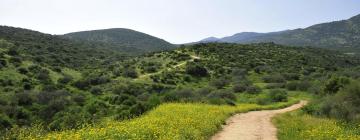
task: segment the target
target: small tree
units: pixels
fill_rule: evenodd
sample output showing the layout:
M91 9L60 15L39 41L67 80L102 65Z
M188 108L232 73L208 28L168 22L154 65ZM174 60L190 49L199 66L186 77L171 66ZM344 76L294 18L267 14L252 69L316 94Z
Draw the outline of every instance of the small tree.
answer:
M186 66L186 73L191 75L193 76L204 77L208 75L208 72L206 68L198 64L192 63L188 63Z

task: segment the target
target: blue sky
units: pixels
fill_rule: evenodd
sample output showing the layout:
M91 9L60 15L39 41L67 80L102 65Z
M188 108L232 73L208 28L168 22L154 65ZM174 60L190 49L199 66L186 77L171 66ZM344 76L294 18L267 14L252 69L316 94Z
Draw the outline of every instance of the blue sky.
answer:
M211 36L220 37L226 36L245 31L264 32L278 31L288 29L302 28L319 23L345 19L360 14L360 0L0 0L0 25L6 25L31 29L52 34L62 34L76 31L100 29L111 28L129 28L162 38L172 43L183 43L195 41Z

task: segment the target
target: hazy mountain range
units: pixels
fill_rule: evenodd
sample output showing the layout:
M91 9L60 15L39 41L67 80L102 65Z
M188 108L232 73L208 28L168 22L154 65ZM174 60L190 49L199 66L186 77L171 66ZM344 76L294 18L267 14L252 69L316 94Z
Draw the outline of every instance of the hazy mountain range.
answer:
M250 43L269 42L273 42L278 44L300 46L328 47L360 47L360 14L347 20L336 21L332 22L319 24L315 25L302 29L288 30L276 32L265 33L247 32L243 32L235 34L231 36L220 38L211 37L204 39L198 42L217 42L240 43Z

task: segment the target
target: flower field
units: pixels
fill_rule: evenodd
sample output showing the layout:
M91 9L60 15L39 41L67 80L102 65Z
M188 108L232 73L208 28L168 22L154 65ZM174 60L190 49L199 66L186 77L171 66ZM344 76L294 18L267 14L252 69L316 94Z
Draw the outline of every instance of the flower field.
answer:
M272 109L284 107L292 104L297 101L293 100L292 101L274 104L272 105L262 106L254 104L240 104L236 106L230 106L222 105L222 106L202 104L180 103L172 103L164 104L149 112L141 117L125 121L117 121L109 120L95 126L90 126L77 130L73 130L58 132L54 132L46 135L38 134L25 135L19 138L22 139L132 139L136 140L147 139L155 139L166 140L170 139L179 140L202 140L207 139L220 129L220 127L231 114L241 112L245 112L253 110Z
M278 129L278 138L281 140L290 140L288 139L297 140L337 140L360 140L360 126L351 125L331 119L325 118L319 118L312 116L300 113L301 112L293 112L291 113L282 114L274 118L273 122L274 121Z

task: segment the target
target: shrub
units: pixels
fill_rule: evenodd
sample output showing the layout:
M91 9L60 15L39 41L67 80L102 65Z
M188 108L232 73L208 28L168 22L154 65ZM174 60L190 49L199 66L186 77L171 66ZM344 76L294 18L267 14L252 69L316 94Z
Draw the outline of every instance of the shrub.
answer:
M22 106L31 105L32 105L33 101L33 99L30 94L29 92L21 92L23 93L18 93L15 95L18 105Z
M279 89L273 89L275 90L271 90L269 93L269 98L270 98L272 102L283 102L287 101L288 98L287 93L285 90Z
M192 89L184 88L186 89L178 89L174 91L173 90L173 94L177 96L178 98L183 99L188 99L195 98L195 95Z
M31 90L33 88L31 83L27 82L24 82L23 85L23 89L26 90Z
M104 84L110 82L110 78L106 76L101 76L99 77L93 77L88 79L88 81L89 81L91 85L99 85Z
M99 87L92 87L90 90L91 93L95 95L100 95L102 93L102 89Z
M17 49L12 47L13 48L10 48L7 52L7 54L13 56L17 56L19 54Z
M291 91L293 91L297 90L297 88L298 82L294 81L290 82L289 81L286 85L286 89L287 89Z
M327 94L333 94L337 92L343 87L350 82L349 79L342 77L338 78L340 77L333 77L327 81L325 85L324 92Z
M29 72L26 68L20 67L22 68L18 68L17 71L22 74L27 74Z
M332 118L341 119L348 121L353 121L360 122L360 109L359 111L360 105L360 83L358 82L353 82L348 85L347 85L336 94L332 96L328 96L327 98L321 100L325 100L321 103L320 109L318 114L322 114Z
M211 81L210 84L212 86L218 89L224 88L225 86L229 84L229 80L228 80L223 77L222 78L216 79Z
M213 98L218 98L225 99L236 100L236 97L232 92L228 90L223 89L221 90L216 90L212 92L210 92L212 93L208 95L208 98L212 99Z
M283 83L268 83L265 88L270 89L283 88L285 87L285 84Z
M267 83L283 83L287 81L285 79L282 75L278 74L274 74L272 75L268 75L263 77L263 81Z
M300 81L297 86L297 89L301 91L306 91L311 87L311 83L308 81Z
M247 93L252 94L256 94L261 92L262 91L261 88L260 88L256 86L248 86L246 90Z
M125 70L124 69L123 75L124 77L133 78L137 78L138 76L138 74L134 68L130 68Z
M174 102L179 100L179 97L172 93L166 93L163 97L163 101L166 102Z
M18 67L19 66L20 66L22 62L22 58L20 57L11 57L9 60L9 62L13 64Z
M206 96L212 92L213 90L213 88L208 87L204 87L199 89L195 92L199 95L202 96Z
M308 81L291 81L293 82L289 82L286 84L286 88L291 91L299 90L300 91L306 91L311 87L311 83Z
M59 83L66 84L73 80L73 77L69 75L66 75L66 73L63 77L58 80Z
M245 92L247 88L247 86L243 84L237 84L233 86L233 91L237 93L240 92Z
M300 75L296 73L285 73L281 75L287 80L299 80L300 79Z
M74 86L78 88L79 89L85 90L86 89L90 87L90 82L86 80L79 80L75 82L74 81L73 86Z
M204 77L208 75L208 72L206 68L198 64L193 63L190 63L186 64L186 73L191 75L194 76L200 77Z
M0 115L0 130L3 130L11 127L12 126L10 118L8 116L1 114Z

